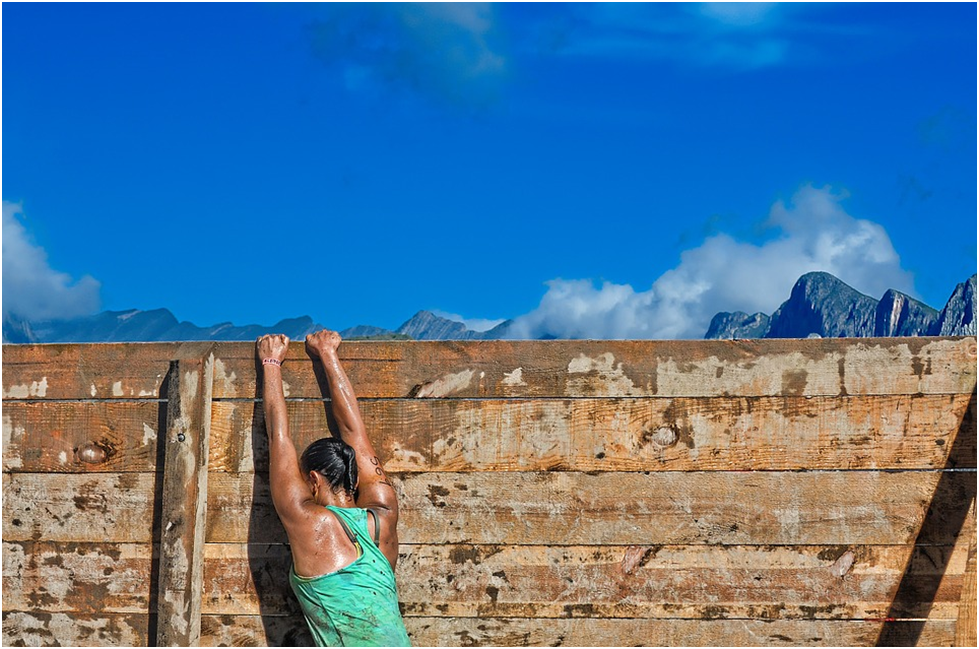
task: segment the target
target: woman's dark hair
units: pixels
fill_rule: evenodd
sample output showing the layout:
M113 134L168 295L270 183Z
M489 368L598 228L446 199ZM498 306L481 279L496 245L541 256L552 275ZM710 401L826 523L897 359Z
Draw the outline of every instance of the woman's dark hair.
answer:
M301 467L304 475L308 475L309 471L316 471L325 477L332 487L341 487L350 493L354 493L358 478L356 457L354 449L342 440L330 437L317 440L306 448L301 457Z

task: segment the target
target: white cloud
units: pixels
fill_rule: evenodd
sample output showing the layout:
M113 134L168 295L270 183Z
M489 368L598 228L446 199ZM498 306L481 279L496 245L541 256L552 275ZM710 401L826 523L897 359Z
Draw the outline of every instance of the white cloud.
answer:
M64 319L92 314L100 307L100 283L87 275L76 281L66 274L55 270L49 266L46 252L31 241L29 234L17 215L23 212L20 204L3 201L2 239L2 262L3 316L14 315L29 320L49 320Z
M477 332L485 332L502 323L504 319L483 319L477 318L473 319L469 319L457 314L445 312L438 310L434 310L433 313L438 316L456 322L462 323L467 329Z
M422 95L461 105L482 105L496 100L506 73L506 57L493 40L497 28L493 5L480 3L410 3L406 4L383 4L329 5L327 15L312 26L313 48L318 57L329 64L338 66L348 90L361 92L388 85L406 87Z
M793 284L804 272L827 271L860 291L878 298L890 287L914 295L912 275L901 268L900 261L885 230L879 224L850 216L840 205L847 195L806 185L799 190L788 204L780 200L772 206L767 224L781 235L761 245L738 241L725 233L710 237L698 247L681 253L679 266L662 274L647 291L637 292L631 286L605 282L599 289L589 280L552 280L537 310L516 318L509 334L514 338L537 338L542 337L611 339L622 338L702 338L714 314L720 311L773 312L789 295Z

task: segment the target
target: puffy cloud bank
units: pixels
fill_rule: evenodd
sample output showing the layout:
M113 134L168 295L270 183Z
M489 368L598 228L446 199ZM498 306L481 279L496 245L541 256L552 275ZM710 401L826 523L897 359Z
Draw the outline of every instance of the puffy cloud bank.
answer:
M2 261L3 317L11 315L30 320L47 320L66 319L91 314L98 311L100 303L100 285L98 281L87 275L76 281L66 274L52 269L49 265L45 251L30 240L29 234L17 215L22 213L20 204L3 201L2 239Z
M878 298L891 287L914 295L912 275L901 268L900 260L884 228L876 223L851 216L840 205L847 195L806 185L799 190L788 204L778 200L771 209L768 224L779 236L760 245L738 241L725 233L710 237L698 247L681 253L680 265L662 274L647 291L635 291L632 286L606 282L597 288L591 280L551 280L538 308L514 320L509 338L538 338L653 339L702 338L714 314L720 311L772 312L787 298L795 281L805 272L827 271L865 294Z

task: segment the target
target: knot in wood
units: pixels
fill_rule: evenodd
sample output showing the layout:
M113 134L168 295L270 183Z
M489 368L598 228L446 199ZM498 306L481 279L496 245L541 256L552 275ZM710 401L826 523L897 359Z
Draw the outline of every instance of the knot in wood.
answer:
M106 461L108 455L106 449L102 446L94 442L89 442L79 447L76 451L76 457L79 462L92 465L100 464Z
M656 446L662 448L668 447L673 445L677 442L678 438L676 431L669 427L664 426L656 429L649 436L649 440Z

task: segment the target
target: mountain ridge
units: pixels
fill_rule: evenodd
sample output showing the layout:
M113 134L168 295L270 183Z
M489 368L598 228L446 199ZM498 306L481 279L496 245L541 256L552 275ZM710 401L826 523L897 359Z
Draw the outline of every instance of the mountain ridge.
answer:
M863 294L829 273L813 272L802 275L794 285L788 299L773 313L718 312L712 319L705 335L705 339L901 336L943 335L976 335L976 274L956 286L943 309L939 311L899 291L890 289L878 300ZM104 311L94 315L62 321L29 321L5 314L2 325L3 343L135 342L210 340L232 341L253 340L266 333L284 333L296 341L323 327L308 316L284 319L271 326L251 324L238 326L226 321L205 328L177 319L168 309ZM359 325L342 330L340 335L347 339L484 340L506 339L514 321L508 320L486 331L473 331L461 323L422 309L394 330L368 325Z
M722 312L715 315L705 335L706 339L836 337L976 335L976 275L957 285L941 312L899 291L890 289L878 300L859 292L829 273L813 272L802 275L793 287L789 298L770 316L759 312L750 317L758 325L746 325L748 316L742 312ZM770 323L767 328L762 324L767 317Z

